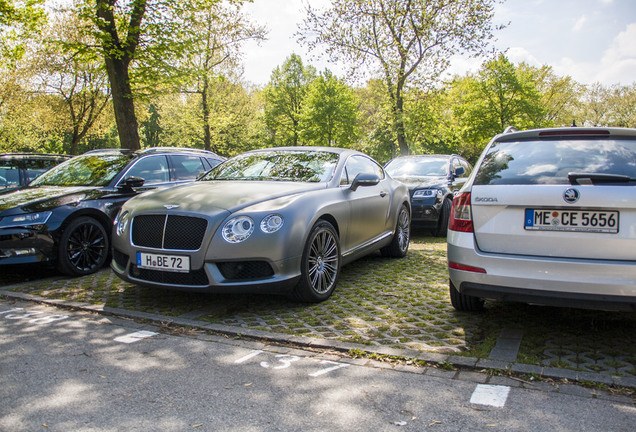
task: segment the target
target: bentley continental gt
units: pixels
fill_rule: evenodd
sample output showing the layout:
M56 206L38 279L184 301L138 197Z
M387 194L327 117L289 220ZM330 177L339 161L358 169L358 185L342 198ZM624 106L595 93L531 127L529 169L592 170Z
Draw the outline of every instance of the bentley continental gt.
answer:
M347 149L306 147L287 147L252 151L230 158L194 183L161 191L157 190L135 197L122 206L113 226L113 258L111 267L120 278L133 283L150 287L207 292L263 292L285 294L299 301L318 302L327 299L336 287L342 265L378 250L385 256L404 257L409 248L411 214L408 188L387 175L381 165L362 153Z

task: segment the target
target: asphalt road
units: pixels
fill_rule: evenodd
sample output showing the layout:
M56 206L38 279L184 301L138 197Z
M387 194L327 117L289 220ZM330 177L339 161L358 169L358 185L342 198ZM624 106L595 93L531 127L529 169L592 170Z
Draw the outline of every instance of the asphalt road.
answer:
M512 431L631 431L636 423L636 408L629 397L562 383L558 388L544 383L526 386L512 379L486 380L485 375L473 372L445 375L443 371L405 366L398 370L377 363L340 357L329 353L305 351L196 333L177 335L164 333L160 328L118 318L69 311L38 304L0 300L0 430L13 431L153 431L313 431L336 430L361 431L459 431Z

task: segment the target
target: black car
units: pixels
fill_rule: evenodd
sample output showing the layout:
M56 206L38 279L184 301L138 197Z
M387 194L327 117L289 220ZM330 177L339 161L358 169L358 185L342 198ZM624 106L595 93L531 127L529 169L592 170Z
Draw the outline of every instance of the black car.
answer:
M83 275L95 272L105 264L108 258L113 219L125 201L141 192L159 187L165 187L195 180L198 175L209 170L223 161L223 157L203 150L170 148L153 148L139 151L117 150L101 150L88 152L60 164L38 177L27 186L17 191L0 192L0 265L21 264L53 261L61 272L71 275Z
M446 236L451 205L455 192L459 190L468 178L472 170L471 165L463 158L457 155L412 155L394 158L386 164L385 168L391 177L404 183L409 187L412 206L412 224L421 228L430 229L434 235L442 237Z
M5 154L0 154L0 191L10 190L14 190L27 184L46 171L60 163L67 160L71 157L66 155L48 154L26 153L7 153Z

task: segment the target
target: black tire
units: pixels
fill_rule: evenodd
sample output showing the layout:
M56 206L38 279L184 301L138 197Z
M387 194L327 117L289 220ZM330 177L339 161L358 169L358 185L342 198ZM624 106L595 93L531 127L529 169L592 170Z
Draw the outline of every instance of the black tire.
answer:
M448 225L450 213L452 205L452 200L448 198L445 198L441 208L440 215L437 228L433 234L437 237L446 237L447 235Z
M484 307L484 300L480 298L463 294L458 291L455 287L453 283L449 279L449 290L451 302L452 306L458 311L467 312L473 312L482 311Z
M391 243L387 246L381 249L381 254L386 257L401 258L407 255L410 241L410 229L411 223L409 209L403 204L399 213L395 231Z
M61 236L58 247L58 268L62 273L73 276L80 276L94 273L104 266L107 260L109 249L109 240L108 235L104 227L96 219L89 217L81 217L72 221L64 230Z
M340 274L341 262L339 238L333 226L328 221L318 221L311 230L303 251L301 266L301 279L292 292L292 299L299 301L316 303L328 299L334 291Z

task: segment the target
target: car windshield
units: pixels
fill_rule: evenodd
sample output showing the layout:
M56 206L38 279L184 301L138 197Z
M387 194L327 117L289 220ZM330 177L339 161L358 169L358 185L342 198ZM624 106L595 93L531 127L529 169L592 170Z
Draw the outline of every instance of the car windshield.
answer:
M283 181L312 182L324 182L331 178L339 157L337 153L325 151L276 150L243 154L230 159L217 167L204 176L201 180L260 180Z
M90 153L75 157L51 169L40 176L30 183L31 186L105 186L122 170L126 167L131 160L132 156L123 153L91 154Z
M570 173L626 176L632 179L636 178L636 140L594 140L551 140L496 142L490 147L482 162L474 183L480 185L491 184L570 184L568 177Z
M406 178L435 176L436 177L448 175L448 158L441 157L409 158L399 158L395 159L388 164L385 169L393 178Z

